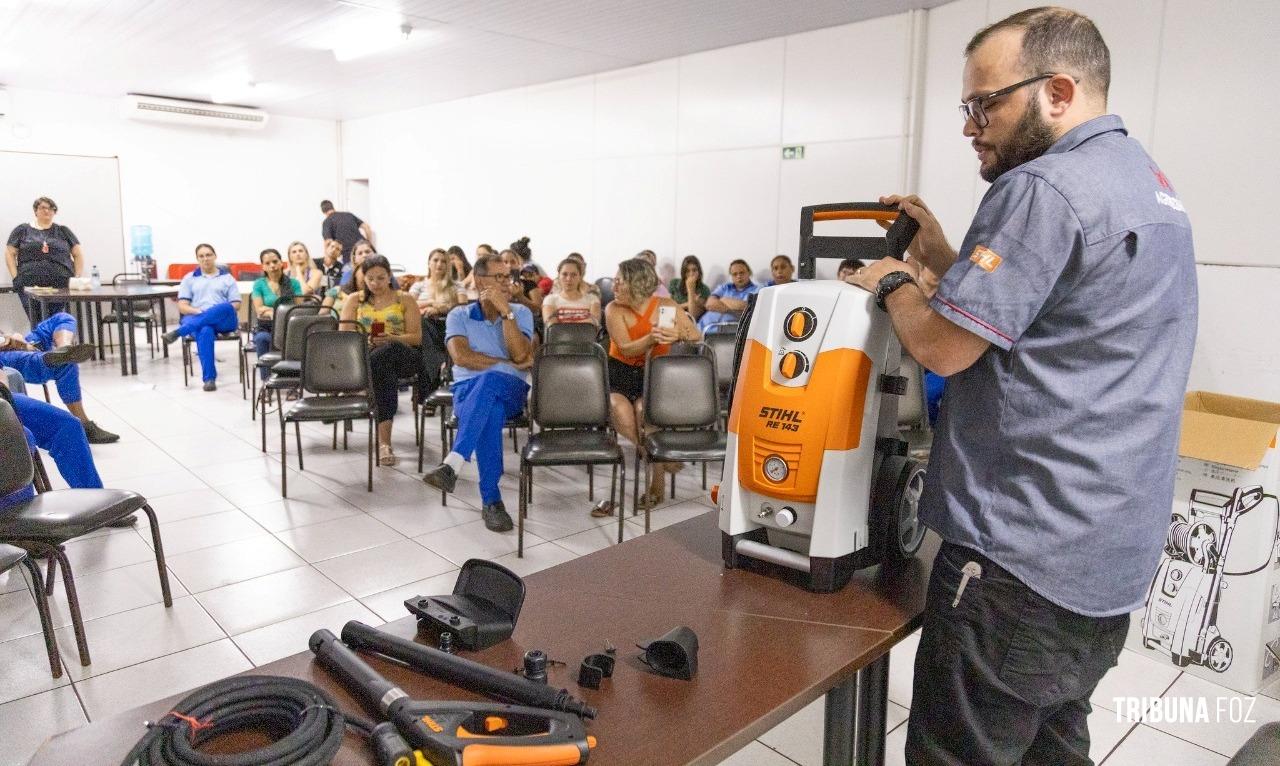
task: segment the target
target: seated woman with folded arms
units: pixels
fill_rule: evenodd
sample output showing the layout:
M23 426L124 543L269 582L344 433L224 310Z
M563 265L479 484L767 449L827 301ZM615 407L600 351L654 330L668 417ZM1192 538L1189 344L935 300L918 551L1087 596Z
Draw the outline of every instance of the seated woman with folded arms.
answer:
M542 315L545 326L561 323L587 322L599 327L601 310L599 296L587 291L583 278L582 267L576 259L566 258L557 267L557 289L543 299Z
M324 279L324 273L316 267L305 244L300 241L293 241L287 249L287 256L286 273L300 284L303 290L297 294L308 295L315 294L320 289Z
M278 251L273 248L268 248L259 253L264 275L254 282L251 294L251 304L256 323L253 341L255 351L259 358L270 350L274 323L275 306L281 301L287 302L302 294L303 288L298 279L286 274L284 264ZM265 382L271 371L265 367L259 367L259 374Z
M420 347L422 337L417 305L411 296L393 287L390 263L384 256L370 255L364 259L359 268L363 273L363 287L351 293L343 303L341 320L358 322L370 343L370 371L372 380L379 445L377 462L384 466L395 466L398 461L391 444L392 424L398 405L398 380L417 375L421 361ZM355 329L347 323L343 329Z
M415 282L409 290L409 294L414 298L421 317L423 372L427 377L421 383L424 391L434 390L439 385L441 366L449 360L445 342L445 318L451 309L466 302L466 297L462 287L453 279L448 254L442 249L437 248L430 252L426 278Z

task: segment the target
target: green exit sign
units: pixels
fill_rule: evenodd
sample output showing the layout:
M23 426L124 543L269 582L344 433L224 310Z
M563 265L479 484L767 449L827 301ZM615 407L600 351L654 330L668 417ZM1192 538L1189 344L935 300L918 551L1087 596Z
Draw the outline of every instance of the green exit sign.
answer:
M797 145L793 146L786 146L782 147L782 160L797 160L804 159L805 151L805 147L802 145Z

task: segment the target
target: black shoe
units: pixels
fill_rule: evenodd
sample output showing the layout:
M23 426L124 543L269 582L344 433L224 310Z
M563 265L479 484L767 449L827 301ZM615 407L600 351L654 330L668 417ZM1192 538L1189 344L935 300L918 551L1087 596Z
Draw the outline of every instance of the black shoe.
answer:
M93 420L82 423L88 442L92 444L104 444L116 442L120 439L119 435L109 432L101 428Z
M180 337L176 329L165 332L161 337L165 344L171 344L176 341Z
M426 484L446 492L453 492L456 486L457 476L456 471L446 463L442 463L423 474L423 480Z
M512 530L514 525L510 516L507 512L502 501L499 501L493 504L484 505L482 509L482 515L486 528L491 531L498 532L504 532Z
M47 366L53 367L84 362L92 360L95 355L95 347L88 344L74 344L56 348L43 353L41 358Z
M216 391L216 382L213 380L209 380L204 382L203 387L204 392L211 392Z

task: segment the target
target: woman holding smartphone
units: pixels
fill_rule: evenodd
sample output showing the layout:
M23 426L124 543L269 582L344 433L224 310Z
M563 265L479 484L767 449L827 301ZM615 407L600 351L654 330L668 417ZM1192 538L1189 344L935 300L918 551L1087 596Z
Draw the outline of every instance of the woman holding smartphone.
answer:
M398 462L391 443L392 425L398 404L398 380L417 375L420 363L421 326L416 302L412 297L392 287L391 265L384 256L372 255L362 261L363 288L354 292L343 302L341 320L358 322L370 343L370 372L372 380L379 445L378 452L379 466L395 466Z
M614 300L606 306L605 316L610 338L608 369L609 375L611 420L618 433L641 449L639 425L642 421L644 368L647 352L652 348L654 356L669 353L671 343L682 341L689 342L700 340L701 335L691 319L670 297L654 296L660 281L653 267L645 260L636 258L621 262L614 280ZM680 471L680 463L660 463L653 466L651 483L641 502L653 505L664 499L663 482L665 474ZM614 510L607 500L592 509L593 517L611 516Z

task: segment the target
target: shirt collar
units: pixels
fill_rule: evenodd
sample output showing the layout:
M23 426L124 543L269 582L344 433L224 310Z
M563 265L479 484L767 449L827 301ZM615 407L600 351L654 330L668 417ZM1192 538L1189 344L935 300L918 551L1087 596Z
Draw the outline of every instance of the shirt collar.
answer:
M502 317L498 317L493 320L488 320L484 315L480 301L474 301L470 304L469 311L469 316L473 321L491 323L498 321Z
M1047 150L1046 154L1063 153L1073 150L1088 140L1103 133L1114 131L1118 131L1127 136L1127 131L1120 117L1116 115L1106 114L1089 120L1077 126L1066 133L1060 138Z

